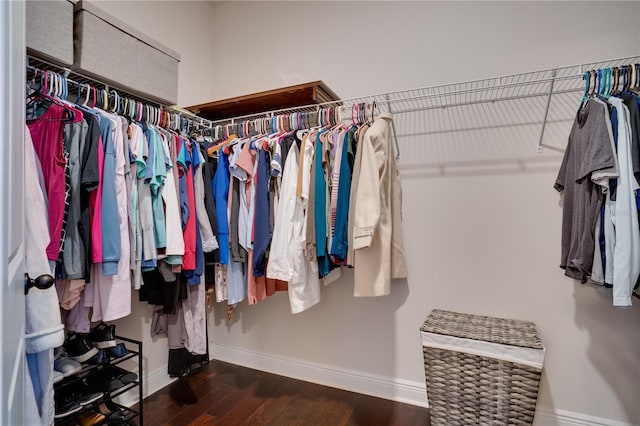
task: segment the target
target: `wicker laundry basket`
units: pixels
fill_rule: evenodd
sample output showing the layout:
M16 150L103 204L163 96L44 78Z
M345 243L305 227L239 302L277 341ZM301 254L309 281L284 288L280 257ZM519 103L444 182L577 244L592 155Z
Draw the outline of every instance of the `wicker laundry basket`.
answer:
M533 421L544 356L544 347L533 322L503 319L437 310L433 310L426 319L421 329L429 410L432 426L447 425L530 425Z

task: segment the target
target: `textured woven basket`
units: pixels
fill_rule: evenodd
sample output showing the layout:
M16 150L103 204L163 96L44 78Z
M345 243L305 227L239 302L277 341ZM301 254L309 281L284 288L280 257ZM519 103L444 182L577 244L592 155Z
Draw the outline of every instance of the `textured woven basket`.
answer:
M432 426L447 425L529 425L533 422L542 367L533 366L525 360L518 362L517 353L522 351L544 355L544 348L533 323L524 321L503 319L437 310L433 310L421 328L423 335L423 348L429 409ZM508 360L474 354L472 349L466 349L470 340L474 341L489 342L488 346L495 348L515 349L516 354ZM460 341L461 350L453 350L449 348L425 346L424 339L425 333L444 336L448 342Z

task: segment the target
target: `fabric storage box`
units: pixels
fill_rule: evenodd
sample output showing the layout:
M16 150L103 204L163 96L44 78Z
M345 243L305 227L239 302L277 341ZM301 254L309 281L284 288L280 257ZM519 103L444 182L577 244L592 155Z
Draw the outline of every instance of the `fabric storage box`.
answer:
M544 357L544 348L534 323L525 321L503 319L465 314L441 310L433 310L426 319L421 330L428 401L432 426L447 425L530 425L533 421Z
M73 28L74 2L65 0L49 1L28 0L25 5L26 23L26 37L27 51L29 55L50 61L59 65L69 66L73 64L74 57L73 42Z
M75 6L74 39L75 57L74 68L99 80L104 81L163 104L177 104L178 67L180 55L108 14L91 2L81 0Z

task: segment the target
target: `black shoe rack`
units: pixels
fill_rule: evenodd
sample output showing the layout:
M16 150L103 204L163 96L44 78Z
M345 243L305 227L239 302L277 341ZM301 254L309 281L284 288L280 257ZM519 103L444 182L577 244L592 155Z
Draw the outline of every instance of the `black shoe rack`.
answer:
M143 353L142 342L132 339L120 336L115 336L118 343L124 343L128 350L127 354L119 358L109 355L106 363L102 365L96 365L82 364L82 370L78 373L65 378L54 385L54 393L64 392L66 388L81 380L85 379L100 372L104 367L116 365L131 359L138 358L137 380L122 387L112 392L105 392L103 396L98 400L90 404L83 406L81 410L71 413L67 416L55 419L55 425L63 426L80 424L76 419L80 416L88 412L96 411L99 406L103 404L112 411L120 409L125 413L125 420L118 425L134 425L143 426ZM117 403L112 399L136 387L138 388L139 402L136 409L131 408ZM97 425L105 425L109 424L106 418L101 422L95 424Z

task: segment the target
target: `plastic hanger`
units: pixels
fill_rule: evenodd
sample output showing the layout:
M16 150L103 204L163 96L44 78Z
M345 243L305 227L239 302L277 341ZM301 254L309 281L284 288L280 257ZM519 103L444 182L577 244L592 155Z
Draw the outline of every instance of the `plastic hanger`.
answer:
M593 88L592 89L591 96L597 96L597 87L599 87L598 84L598 75L597 70L593 70L592 73Z
M52 82L50 95L54 97L59 98L60 96L60 88L59 75L56 73L51 73Z
M68 90L67 81L66 77L60 74L54 73L53 75L55 83L54 94L56 98L60 99L60 105L64 107L66 111L70 114L70 118L71 122L75 123L80 121L83 117L82 112L78 109L72 104L66 100L68 94Z
M63 87L62 99L66 101L68 97L68 81L66 76L64 75L62 76L63 84L62 89Z
M111 111L112 113L116 114L118 113L119 101L118 96L116 91L112 89L110 92L110 95L113 95L113 99Z
M82 87L81 83L77 83L77 91L76 100L76 104L79 104L81 99L81 95Z
M53 96L54 92L54 87L55 83L53 73L49 72L47 72L47 79L48 81L46 86L47 90L46 91L46 95L51 96Z
M48 71L44 70L41 77L41 89L42 87L41 93L45 94L46 93L47 93L49 85L48 78Z
M43 92L44 95L50 96L51 92L51 84L52 86L51 74L49 71L45 71L44 74L45 78L45 82Z
M100 93L101 107L104 111L109 111L108 94L108 92L104 89L100 89Z
M48 95L52 97L57 97L57 79L55 73L50 72L49 75L50 80L49 91Z
M131 106L132 120L134 120L138 122L140 122L139 115L140 115L139 106L137 101L132 99L131 102Z
M91 108L95 108L97 100L97 89L94 87L92 87L93 101L91 105Z
M585 83L583 94L579 107L579 109L581 109L588 98L589 94L590 94L591 84L591 72L589 71L585 71L583 75L583 79Z

